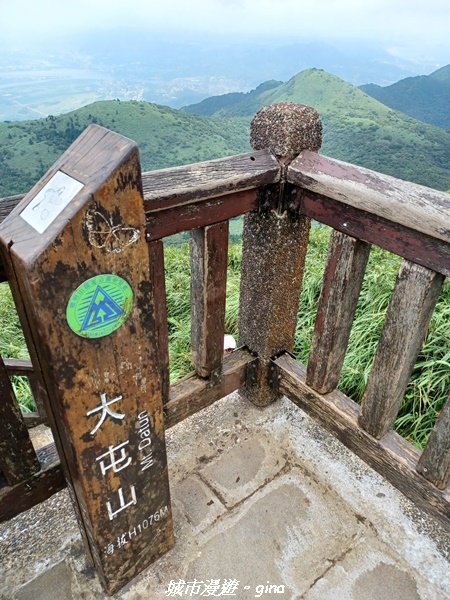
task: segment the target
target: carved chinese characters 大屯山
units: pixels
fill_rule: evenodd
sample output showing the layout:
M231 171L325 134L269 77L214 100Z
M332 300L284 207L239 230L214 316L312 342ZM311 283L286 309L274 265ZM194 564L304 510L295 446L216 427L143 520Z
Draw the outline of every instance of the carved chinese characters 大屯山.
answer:
M87 129L0 227L1 247L14 274L11 278L29 336L38 349L43 384L49 397L47 409L64 471L76 500L75 504L88 553L94 562L103 585L110 594L116 591L172 546L173 541L162 404L162 379L167 377L160 364L157 324L160 320L153 276L152 255L145 241L145 224L138 152L133 142L97 126ZM59 171L81 184L81 189L63 206L60 193L53 178ZM26 219L28 206L43 215L46 227L42 232ZM52 196L37 196L52 181ZM148 416L148 423L137 416L143 413ZM50 207L59 207L51 216Z

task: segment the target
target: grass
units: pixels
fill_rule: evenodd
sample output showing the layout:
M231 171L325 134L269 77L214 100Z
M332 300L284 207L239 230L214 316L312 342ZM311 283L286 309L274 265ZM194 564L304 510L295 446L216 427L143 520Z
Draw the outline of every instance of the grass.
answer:
M0 285L0 355L4 358L11 358L28 359L28 354L25 342L9 287L5 282ZM23 412L30 412L35 408L27 378L14 376L12 382L15 393Z
M419 448L424 446L437 416L444 403L450 387L450 283L446 281L431 322L428 334L413 371L395 426L397 431ZM377 248L373 248L370 257L353 325L348 350L338 388L356 401L360 401L369 375L377 344L401 259ZM188 243L178 246L166 245L165 252L167 300L168 304L171 381L175 381L191 370L190 345L190 268ZM314 323L321 286L330 232L327 227L314 227L311 234L298 316L294 354L303 363L307 363L314 327ZM17 320L8 288L3 283L0 287L0 352L2 356L23 358L27 356L23 336ZM229 250L226 316L226 332L237 336L241 252L241 244L231 244ZM29 392L20 381L15 381L18 397L23 410L30 410L33 406Z
M139 146L142 169L149 170L170 167L227 156L250 150L247 124L238 119L210 119L189 114L166 107L144 102L101 101L91 104L66 114L28 121L0 122L0 197L28 191L50 166L90 123L96 123L136 141Z
M294 102L311 106L317 109L322 119L324 133L322 151L325 155L359 165L406 180L443 190L448 189L450 180L449 162L450 158L450 133L443 129L426 124L393 110L336 76L318 69L309 69L299 73L286 82L273 82L273 85L260 87L248 93L232 94L208 98L185 109L192 113L208 115L214 119L229 117L250 119L260 107L278 102Z
M450 388L450 282L446 280L431 321L427 337L416 362L395 426L397 432L421 449L426 444L437 415L442 408ZM355 401L360 402L367 382L401 259L373 246L370 256L353 324L347 352L338 388ZM324 227L314 228L311 236L299 309L294 353L300 362L307 363L314 327L314 322L321 286L330 230Z

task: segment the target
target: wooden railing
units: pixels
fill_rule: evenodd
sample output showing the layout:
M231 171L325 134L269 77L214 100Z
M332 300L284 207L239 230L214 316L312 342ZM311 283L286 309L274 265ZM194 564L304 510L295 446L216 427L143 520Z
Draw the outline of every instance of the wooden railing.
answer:
M417 504L449 528L450 524L450 400L445 404L422 454L392 429L445 276L450 275L450 205L447 194L318 155L322 127L314 110L296 105L277 105L260 110L252 125L253 153L177 168L142 174L146 227L158 311L155 315L163 386L165 425L166 429L237 389L258 405L266 405L284 393ZM40 411L29 424L37 423L48 400L36 381L40 376L31 365L36 363L32 354L31 363L6 360L1 373L0 468L6 483L0 490L0 516L4 520L29 507L62 487L63 479L57 462L45 463L35 455L6 375L19 374L37 378L31 384ZM403 257L361 407L336 389L340 376L371 244ZM165 293L163 237L191 229L192 358L195 372L169 388L168 375L168 337ZM311 217L333 228L308 365L300 365L291 355ZM228 220L245 214L239 326L239 349L224 359L223 344L227 262ZM8 214L21 198L17 197L1 200L0 211Z
M255 363L255 358L244 348L223 359L223 346L228 237L228 219L256 209L258 205L258 188L279 181L280 170L277 160L268 150L252 153L177 168L145 173L142 177L147 221L147 239L152 257L153 274L160 309L158 313L161 368L165 389L165 426L168 428L215 401L242 387L246 379L247 365ZM1 403L3 418L0 422L0 471L6 485L0 488L0 522L40 502L64 487L65 483L54 443L35 453L24 425L29 427L48 422L45 411L46 393L38 381L35 366L37 360L21 360L5 358L3 362L5 368L0 373L2 386ZM169 388L167 375L168 351L163 245L162 238L185 230L193 230L192 255L192 318L193 362L196 372ZM27 377L38 412L20 414L9 378L15 375ZM4 220L25 196L21 195L0 199L0 219ZM10 477L8 464L15 462L11 457L31 455L33 469L27 469L22 461L14 464L14 475ZM2 432L17 430L19 426L23 440L20 444L16 438L11 438ZM4 267L0 262L0 282L9 280Z

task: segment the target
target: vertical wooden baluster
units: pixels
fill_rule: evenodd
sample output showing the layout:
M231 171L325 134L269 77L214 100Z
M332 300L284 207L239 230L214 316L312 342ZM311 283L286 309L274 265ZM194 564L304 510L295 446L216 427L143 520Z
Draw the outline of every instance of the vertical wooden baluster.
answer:
M37 375L33 372L28 374L28 379L32 395L36 406L37 412L41 418L43 424L48 424L48 420L45 408L43 396L38 380Z
M6 370L3 361L0 356L0 469L9 485L12 486L25 480L40 470L40 465L30 439L28 431L23 419Z
M228 221L191 231L191 340L193 363L197 374L202 377L209 377L213 380L217 380L220 376L223 358L223 348L225 312L228 245Z
M450 475L450 395L444 405L432 431L427 445L423 451L417 466L417 471L436 486L440 489L445 489L449 483Z
M345 355L361 287L370 250L370 245L362 241L357 240L337 231L333 231L330 241L328 257L315 325L314 337L307 369L307 384L320 393L327 393L335 389L338 383Z
M407 386L417 356L425 337L428 327L443 281L443 276L417 264L404 260L400 268L395 287L387 312L383 329L377 349L372 369L364 396L359 421L360 425L374 437L381 438L392 428Z
M164 404L168 403L169 397L170 378L169 371L169 350L168 335L167 306L165 280L164 259L164 248L162 239L148 243L151 268L151 276L154 288L155 302L155 323L157 331L157 337L159 348L159 364L161 375L162 399Z

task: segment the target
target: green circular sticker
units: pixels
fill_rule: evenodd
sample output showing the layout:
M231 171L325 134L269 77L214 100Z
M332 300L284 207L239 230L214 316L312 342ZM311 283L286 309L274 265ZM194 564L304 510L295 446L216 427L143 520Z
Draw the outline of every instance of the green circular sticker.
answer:
M66 311L67 322L72 331L81 337L92 338L99 338L109 335L123 324L131 312L133 301L133 292L128 282L116 275L110 274L100 274L85 281L74 291L69 300Z

